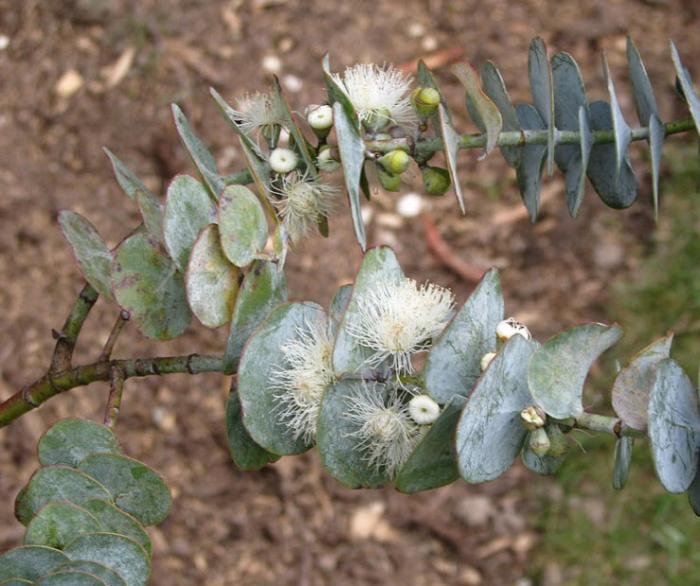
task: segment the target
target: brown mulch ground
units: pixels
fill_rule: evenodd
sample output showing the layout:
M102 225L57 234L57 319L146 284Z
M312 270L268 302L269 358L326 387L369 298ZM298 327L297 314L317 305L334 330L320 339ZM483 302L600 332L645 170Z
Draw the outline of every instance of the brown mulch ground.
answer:
M554 50L567 50L580 62L591 96L604 97L599 53L606 50L627 113L633 118L624 65L625 34L631 33L639 44L666 117L685 115L673 94L667 39L674 38L692 68L700 46L697 3L680 0L522 0L382 0L342 2L311 0L0 0L0 31L10 42L0 55L0 400L44 371L52 345L49 329L60 325L81 282L55 221L58 210L68 207L88 216L112 245L136 223L137 210L119 191L100 147L107 144L161 193L173 173L192 171L171 124L168 103L179 102L218 156L223 170L237 171L243 164L231 134L207 95L211 84L229 99L265 86L267 75L260 66L275 57L291 101L299 108L322 99L320 59L329 50L336 68L358 61L409 63L418 57L462 54L475 64L491 58L498 64L515 99L527 99L526 56L530 39L540 33ZM423 496L406 497L389 490L348 492L322 472L314 454L284 460L257 474L240 474L229 461L222 425L225 385L219 376L143 380L129 383L118 429L127 452L160 470L173 488L176 506L168 520L154 531L154 584L318 585L323 584L513 584L532 573L527 559L538 542L530 519L537 505L527 498L526 475L518 466L498 482L478 488L460 483ZM501 267L508 308L542 337L583 320L603 318L608 282L629 270L629 251L642 247L652 227L648 183L643 177L642 203L627 212L609 212L590 193L576 222L567 218L559 179L545 183L547 197L539 223L533 227L521 212L512 174L498 156L477 164L474 152L462 155L470 213L463 218L452 199L433 203L436 225L458 257L475 265ZM12 515L11 500L36 466L34 447L41 432L55 419L71 415L98 417L106 395L103 384L55 399L0 434L0 551L16 545L24 532ZM310 239L288 260L291 296L326 303L338 283L351 279L360 259L346 213L333 222L330 240ZM394 212L396 195L377 194L369 230L371 242L394 245L407 273L451 286L462 300L474 284L460 280L426 250L421 219L404 220ZM118 356L221 351L227 332L196 328L169 345L148 343L130 330L117 348ZM85 330L78 360L94 358L116 311L100 301ZM450 96L460 128L468 127L459 89L444 67L437 75Z

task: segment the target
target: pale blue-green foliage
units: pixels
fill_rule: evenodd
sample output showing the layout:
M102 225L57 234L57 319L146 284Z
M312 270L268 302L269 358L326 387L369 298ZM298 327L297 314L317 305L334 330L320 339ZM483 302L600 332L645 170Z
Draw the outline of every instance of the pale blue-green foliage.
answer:
M106 426L79 419L66 419L58 422L41 437L38 451L41 465L17 497L15 508L17 519L27 527L23 545L0 555L0 580L25 580L39 584L106 584L110 586L141 586L149 580L151 561L151 542L143 526L162 522L169 512L171 498L169 490L160 476L145 464L124 456L114 435Z

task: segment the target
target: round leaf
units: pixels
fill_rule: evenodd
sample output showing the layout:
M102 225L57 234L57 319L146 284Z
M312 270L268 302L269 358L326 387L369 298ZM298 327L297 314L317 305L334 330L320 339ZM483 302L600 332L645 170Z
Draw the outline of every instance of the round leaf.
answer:
M63 563L70 560L59 550L43 546L23 546L9 550L0 556L0 581L15 579L27 580L32 582L51 572Z
M183 333L191 321L191 314L187 301L183 277L174 264L163 252L155 241L142 231L137 231L122 242L117 249L112 269L113 290L118 303L131 314L132 319L143 334L148 337L161 340L173 339Z
M172 499L169 489L159 474L141 462L125 456L112 454L95 454L82 461L79 467L82 471L99 481L113 496L116 506L134 516L138 521L147 526L159 524L167 517L172 503Z
M67 502L51 502L41 509L28 525L24 540L24 545L42 545L58 549L62 549L76 538L80 533L100 531L102 527L94 516L85 509Z
M622 334L622 330L617 325L609 326L594 323L576 327L551 338L534 354L530 363L527 375L530 391L536 403L550 416L559 419L574 417L583 412L582 398L584 382L592 364L602 353L618 341Z
M520 451L527 432L521 422L520 413L525 407L532 405L533 401L528 390L527 379L527 365L537 345L517 334L509 340L491 362L474 388L463 409L457 426L456 443L458 465L461 476L469 483L479 483L494 480L506 471Z
M41 468L34 473L26 487L18 495L15 505L15 514L20 523L26 526L34 515L47 504L52 501L65 501L80 506L87 501L93 499L111 499L111 495L105 487L93 478L79 471L67 466L49 466Z
M616 413L628 427L642 431L646 431L648 422L648 406L650 392L656 378L656 366L663 360L669 358L673 338L672 334L654 342L636 355L632 360L629 365L618 373L612 388L612 404Z
M305 451L311 446L304 441L303 437L295 438L291 430L275 415L279 401L275 398L276 391L270 383L274 372L284 367L284 358L281 347L298 337L299 329L315 322L325 321L325 315L320 306L310 303L293 303L279 306L271 312L267 318L248 341L242 355L238 373L238 391L242 407L244 424L254 441L267 450L277 455L297 454Z
M65 554L72 560L84 560L99 563L113 570L121 576L128 586L143 586L147 583L150 573L150 563L147 555L141 546L134 541L122 535L96 532L84 534L79 537L65 549Z
M126 582L113 570L101 564L95 562L80 560L71 561L58 567L56 572L67 572L65 571L81 572L93 575L101 580L108 586L126 586Z
M203 228L214 221L216 216L216 206L206 189L202 184L192 177L185 175L178 175L172 181L168 187L163 217L163 231L165 246L171 258L180 271L185 271L191 250L198 236Z
M439 403L444 404L455 395L467 396L481 374L480 362L485 353L496 350L496 328L499 322L503 320L504 310L503 298L497 270L493 269L486 273L479 284L434 344L428 356L424 371L424 379L427 392Z
M250 189L239 185L231 185L224 190L219 206L219 220L221 243L225 255L234 264L239 267L245 267L264 249L268 235L268 227L264 210L258 199Z
M324 396L320 410L317 437L317 444L322 464L330 474L348 488L374 488L386 484L390 479L385 471L370 465L363 453L358 439L351 436L357 429L356 424L347 418L349 397L356 393L363 382L358 380L341 380L329 389ZM378 387L378 393L382 387Z
M39 441L38 446L38 459L43 466L62 464L75 467L86 457L94 453L121 453L121 449L116 438L109 428L99 423L82 419L69 418L59 421L46 431Z
M371 374L373 370L366 365L366 360L371 354L371 350L360 346L355 338L348 332L359 320L358 311L364 302L363 298L376 287L379 283L387 281L398 281L404 276L394 252L389 247L380 247L367 251L355 280L352 294L340 326L335 343L333 357L333 367L337 373L366 374Z
M208 327L215 328L222 326L230 320L238 288L239 271L225 256L221 247L218 227L213 224L208 226L202 231L193 248L190 257L186 277L187 294L190 307L202 324Z
M109 502L104 500L92 499L83 504L84 508L94 515L101 525L104 532L115 533L126 536L140 544L150 557L152 549L151 539L141 524L133 517L127 513L119 509Z
M677 363L669 358L658 363L656 380L650 392L648 430L656 472L664 488L670 493L681 493L687 490L694 478L698 465L698 447L700 439L700 414L698 402L698 395L690 380Z

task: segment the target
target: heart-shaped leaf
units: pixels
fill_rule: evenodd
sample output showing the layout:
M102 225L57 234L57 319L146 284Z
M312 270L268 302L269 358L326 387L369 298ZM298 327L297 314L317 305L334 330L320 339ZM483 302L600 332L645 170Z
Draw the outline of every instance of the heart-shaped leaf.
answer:
M622 330L617 325L609 326L594 323L575 327L551 338L532 356L527 373L527 377L530 391L536 403L550 416L557 419L564 419L577 416L583 412L582 398L584 382L592 364L602 353L618 341L622 334Z
M547 153L547 146L542 144L530 144L520 147L521 152L518 166L516 170L516 177L521 196L526 207L531 221L535 222L539 210L542 170ZM528 104L518 104L516 110L522 130L544 130L545 125L537 111L534 107Z
M550 176L553 172L556 133L555 121L554 87L551 68L547 56L547 51L544 41L538 37L530 43L528 58L528 73L534 105L543 123L542 129L547 129L548 136L546 152L547 156L547 171Z
M533 403L527 385L527 366L537 344L517 335L509 340L491 362L474 388L463 409L457 426L456 439L457 458L460 474L469 483L481 483L496 479L508 469L520 451L527 432L521 421L520 412Z
M434 344L428 356L424 370L425 389L438 403L445 404L455 395L467 396L481 374L480 361L485 354L496 350L496 328L499 322L503 320L504 303L497 269L491 269L485 275L467 300Z
M151 540L143 526L132 516L118 508L113 504L105 500L92 499L82 504L83 508L89 511L99 522L102 527L101 531L123 535L137 542L146 552L150 557L152 549Z
M649 417L648 432L656 471L661 483L667 491L675 494L685 492L693 482L698 466L698 447L700 443L700 415L697 392L690 380L679 365L670 358L660 362L656 368L657 376L651 390L648 411Z
M484 91L497 107L501 114L503 126L503 131L512 132L519 132L521 129L517 114L509 95L502 77L495 65L488 60L480 69L482 86ZM501 147L501 151L508 164L512 167L517 168L520 160L520 149L516 147Z

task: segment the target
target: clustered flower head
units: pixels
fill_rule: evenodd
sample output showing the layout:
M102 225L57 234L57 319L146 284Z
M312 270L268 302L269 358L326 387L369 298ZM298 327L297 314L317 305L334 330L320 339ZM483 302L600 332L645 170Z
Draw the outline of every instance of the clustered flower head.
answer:
M370 130L378 131L390 125L395 125L407 129L413 129L417 124L417 115L411 103L409 92L412 79L390 65L380 66L373 64L359 64L345 69L342 77L339 73L333 75L334 80L345 92L355 109L361 122Z
M324 183L317 178L312 178L308 174L290 173L282 178L277 185L273 184L270 189L273 195L272 202L277 209L287 229L292 240L296 242L318 224L322 217L329 217L335 210L340 192L337 186Z
M247 134L251 134L256 131L265 131L269 130L276 125L282 125L284 120L284 109L280 101L277 96L271 93L263 93L257 92L253 94L247 94L237 101L238 109L234 111L240 121L240 128Z
M414 353L428 349L432 341L446 326L453 312L454 298L450 291L433 284L419 286L413 279L403 278L399 280L387 280L376 285L364 298L358 309L358 318L356 322L349 324L348 331L361 345L374 351L367 361L371 366L377 366L390 359L397 374L401 372L413 373L411 357Z
M402 400L401 394L408 392L395 386L385 386L374 383L363 382L352 395L346 398L346 416L356 429L349 435L358 441L357 448L362 451L365 461L373 468L384 471L393 479L408 458L421 438L425 428L415 422L411 415L409 406Z
M332 342L324 322L315 322L305 324L297 329L295 337L281 348L283 356L283 367L273 373L272 382L277 402L277 414L293 434L295 439L302 438L309 444L315 439L318 415L324 392L335 378L331 362L332 350Z

